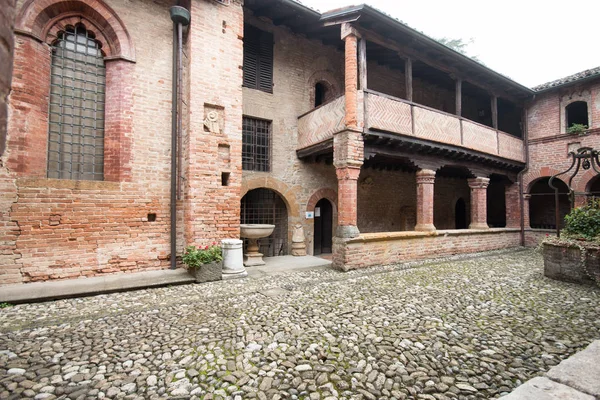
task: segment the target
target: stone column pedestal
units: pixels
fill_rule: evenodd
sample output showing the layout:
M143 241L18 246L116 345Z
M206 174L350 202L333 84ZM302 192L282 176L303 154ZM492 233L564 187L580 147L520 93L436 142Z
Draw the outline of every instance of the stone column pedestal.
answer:
M471 222L468 229L489 229L487 222L487 188L489 184L489 178L481 177L477 177L468 180L469 187L471 188Z
M231 279L244 277L248 275L243 263L243 241L238 239L225 239L221 241L223 258L222 280Z
M436 229L433 222L434 192L434 186L436 171L425 169L421 169L416 173L417 193L417 210L415 231L435 231Z

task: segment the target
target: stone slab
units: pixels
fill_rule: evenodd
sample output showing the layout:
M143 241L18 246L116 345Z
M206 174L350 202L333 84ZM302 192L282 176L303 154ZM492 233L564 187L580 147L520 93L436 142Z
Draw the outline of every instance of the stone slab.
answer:
M546 375L553 380L569 386L581 391L600 398L600 340L596 340L590 344L587 348L564 360L558 365L550 369Z
M0 301L13 304L28 302L44 301L62 298L105 293L151 287L182 284L192 283L196 280L184 268L174 270L159 270L129 273L123 273L87 278L13 285L0 286Z
M565 385L552 381L545 377L537 377L528 381L506 396L502 397L503 400L596 400L592 396L578 391Z

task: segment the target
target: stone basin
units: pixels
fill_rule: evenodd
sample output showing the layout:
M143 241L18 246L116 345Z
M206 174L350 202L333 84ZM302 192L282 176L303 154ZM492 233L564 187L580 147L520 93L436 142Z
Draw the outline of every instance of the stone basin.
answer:
M255 239L263 238L271 235L276 225L266 224L240 224L240 235L242 238Z

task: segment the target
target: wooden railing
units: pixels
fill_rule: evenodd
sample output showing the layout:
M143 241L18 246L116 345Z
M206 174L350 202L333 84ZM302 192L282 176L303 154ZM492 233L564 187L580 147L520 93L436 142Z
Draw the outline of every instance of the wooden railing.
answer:
M436 142L458 146L508 159L524 162L524 145L522 140L511 135L464 118L405 100L369 90L365 90L365 128L385 131L424 139Z

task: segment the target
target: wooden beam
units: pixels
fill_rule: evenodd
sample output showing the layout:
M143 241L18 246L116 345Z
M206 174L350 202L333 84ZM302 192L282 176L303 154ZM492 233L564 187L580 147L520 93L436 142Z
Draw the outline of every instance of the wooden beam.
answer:
M462 117L462 79L456 79L455 94L455 99L456 103L455 107L456 115L460 117L461 115Z
M497 105L498 103L498 99L496 95L492 95L491 98L491 106L492 122L493 128L497 130L498 128L498 109Z
M413 87L412 60L410 57L406 59L405 63L405 67L406 89L406 98L407 100L412 102L413 100Z
M443 72L457 77L474 85L496 94L521 106L523 100L518 98L504 90L499 90L492 86L480 81L475 81L460 68L442 64L437 60L423 52L419 52L405 45L402 45L371 30L360 27L360 31L362 36L368 40L382 46L397 52L404 58L410 58L421 61Z
M360 39L359 42L359 86L361 90L367 89L367 62L366 43L366 39Z

